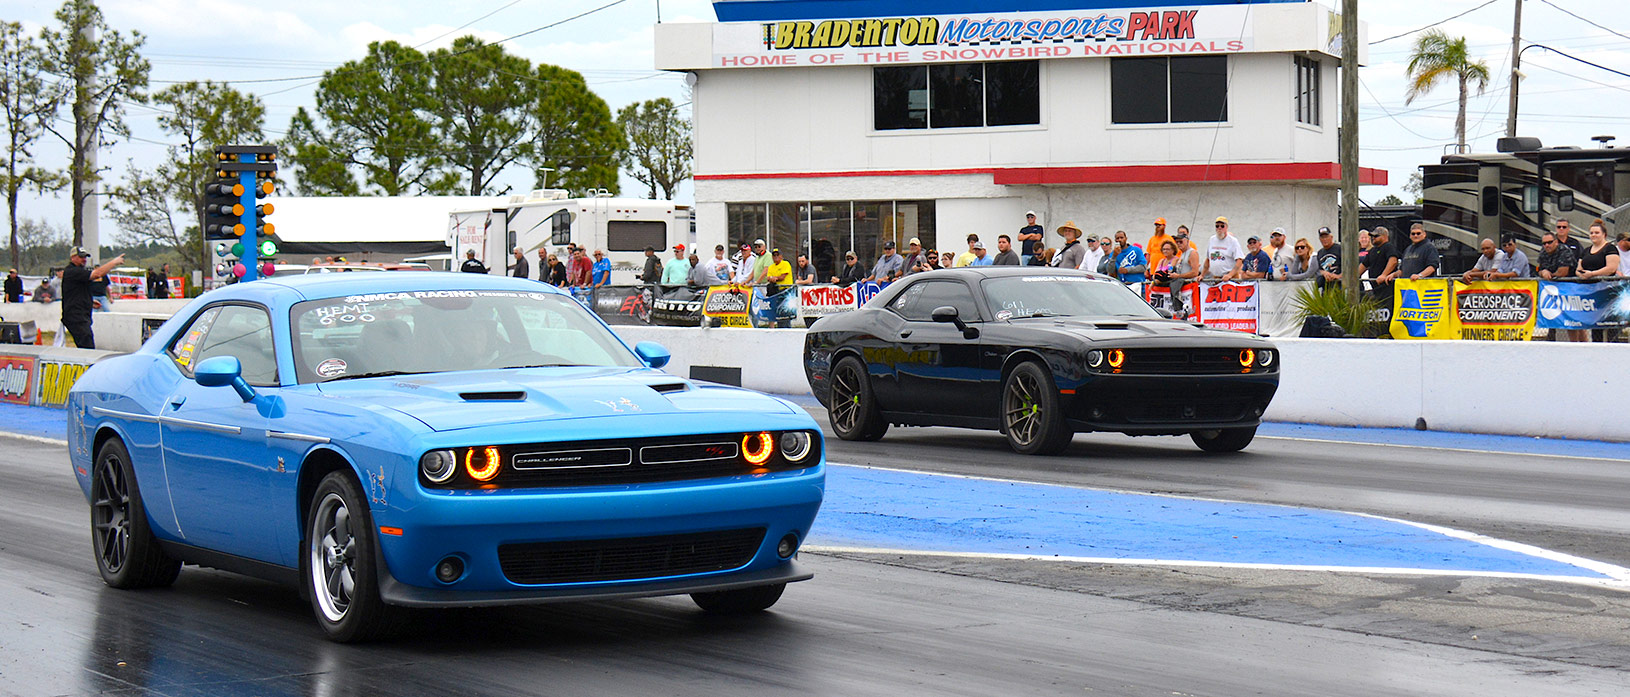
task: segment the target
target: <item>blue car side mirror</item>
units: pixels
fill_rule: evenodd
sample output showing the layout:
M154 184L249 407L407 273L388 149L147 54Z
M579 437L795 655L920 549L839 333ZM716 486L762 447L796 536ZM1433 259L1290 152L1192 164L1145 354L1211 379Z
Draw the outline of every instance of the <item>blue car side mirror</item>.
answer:
M194 370L194 380L201 386L208 387L231 386L245 402L251 401L257 395L252 387L242 378L240 361L234 356L227 355L209 358L199 363Z
M670 361L671 355L668 350L656 342L643 341L636 344L634 348L635 353L644 364L652 368L662 368Z

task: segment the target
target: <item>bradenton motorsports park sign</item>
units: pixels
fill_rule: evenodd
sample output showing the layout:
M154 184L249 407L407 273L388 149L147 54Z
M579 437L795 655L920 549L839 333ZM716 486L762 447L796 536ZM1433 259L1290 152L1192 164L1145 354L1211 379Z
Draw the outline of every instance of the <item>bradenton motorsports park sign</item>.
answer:
M722 23L714 25L713 68L956 62L1076 57L1238 53L1252 51L1252 8L1243 4L1163 9L1118 9L1105 11L1023 12L967 15Z

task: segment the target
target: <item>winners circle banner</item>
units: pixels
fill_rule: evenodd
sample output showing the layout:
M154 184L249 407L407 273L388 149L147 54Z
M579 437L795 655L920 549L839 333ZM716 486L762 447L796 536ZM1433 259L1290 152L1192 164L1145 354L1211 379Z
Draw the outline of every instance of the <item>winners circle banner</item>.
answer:
M1252 51L1252 26L1248 7L1221 5L1164 9L1129 9L1032 12L758 22L727 22L714 25L712 65L718 68L956 62L1104 56L1139 56L1234 53Z

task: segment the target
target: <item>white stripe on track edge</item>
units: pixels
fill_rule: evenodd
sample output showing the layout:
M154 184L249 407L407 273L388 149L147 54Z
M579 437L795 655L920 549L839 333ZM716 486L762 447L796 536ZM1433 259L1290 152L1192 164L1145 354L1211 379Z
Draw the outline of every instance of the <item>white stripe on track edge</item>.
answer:
M1407 444L1381 443L1345 440L1312 438L1292 436L1257 435L1257 439L1265 439L1330 444L1412 449L1465 453L1500 455L1516 457L1534 457L1577 460L1622 462L1623 458L1542 453L1530 453L1505 450L1493 450Z
M938 477L1065 488L1140 496L1150 496L1208 502L1325 511L1397 523L1457 539L1584 569L1610 577L1606 579L1514 572L1418 569L1403 567L1365 567L1310 565L1288 565L1242 562L1081 557L1049 555L938 551L810 545L802 547L812 551L905 554L930 556L1076 562L1080 563L1318 571L1408 575L1467 576L1545 580L1630 591L1630 568L1463 530L1368 513L1285 504L1253 502L1165 493L1150 493L1013 479L828 462L829 465Z
M42 444L66 447L68 442L64 439L59 439L27 434L23 434L6 431L0 431L0 437L15 439Z

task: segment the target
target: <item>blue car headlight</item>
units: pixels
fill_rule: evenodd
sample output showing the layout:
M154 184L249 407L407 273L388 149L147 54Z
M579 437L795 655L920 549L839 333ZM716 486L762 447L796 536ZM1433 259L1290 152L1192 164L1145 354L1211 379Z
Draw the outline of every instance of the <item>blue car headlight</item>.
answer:
M435 483L444 483L450 480L457 471L457 460L452 450L436 450L425 453L420 460L421 471L428 481Z
M802 461L810 455L813 449L812 444L812 439L809 433L802 431L789 431L782 434L780 444L781 453L786 460L792 463L797 463Z

